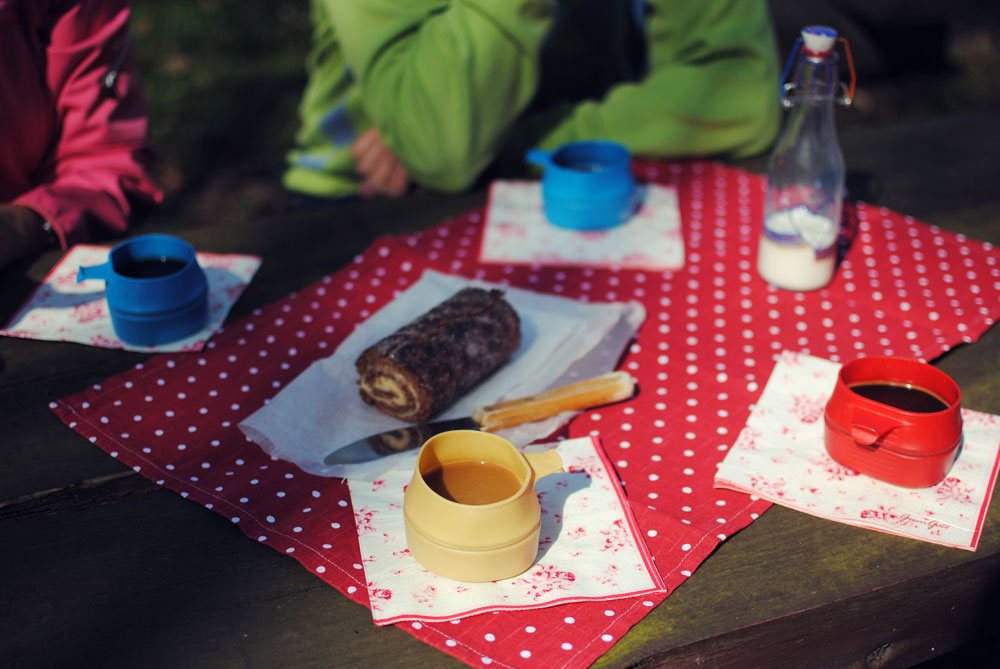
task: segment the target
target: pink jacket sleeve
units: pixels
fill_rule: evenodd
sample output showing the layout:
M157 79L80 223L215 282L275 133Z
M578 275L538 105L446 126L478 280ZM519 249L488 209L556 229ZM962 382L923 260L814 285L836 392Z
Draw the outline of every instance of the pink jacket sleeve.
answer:
M46 80L55 105L57 137L41 169L36 186L14 199L14 203L33 208L53 225L63 247L87 239L90 224L119 235L126 230L135 206L159 202L163 197L148 172L151 157L147 142L147 122L145 101L131 67L131 43L128 26L130 12L127 0L107 0L96 2L77 0L49 17L50 41L47 47ZM113 96L103 93L101 82L107 74L117 68L118 73Z

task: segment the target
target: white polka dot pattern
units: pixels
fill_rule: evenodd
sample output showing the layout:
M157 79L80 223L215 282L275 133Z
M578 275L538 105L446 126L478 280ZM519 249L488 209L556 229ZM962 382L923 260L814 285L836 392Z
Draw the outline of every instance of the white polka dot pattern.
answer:
M635 399L585 414L568 427L569 436L599 435L632 503L637 522L670 592L688 577L720 542L751 522L769 506L763 500L712 487L713 473L742 426L783 348L842 361L869 354L893 354L929 360L959 342L973 341L996 320L1000 307L1000 254L991 246L930 227L893 212L861 203L848 209L854 240L830 287L806 295L769 288L755 272L756 250L764 183L760 177L708 162L676 164L637 162L638 177L678 187L688 263L681 271L657 273L630 270L484 265L477 260L482 211L473 211L415 235L380 239L342 271L228 326L214 337L202 354L161 354L98 386L54 404L52 409L75 430L140 474L230 519L249 537L286 553L359 604L385 594L366 590L347 487L338 481L304 474L288 463L270 459L235 427L317 358L328 356L353 327L418 278L425 267L590 301L639 300L649 315L622 364L639 382ZM662 599L645 597L474 617L454 622L402 626L411 634L472 665L588 666Z

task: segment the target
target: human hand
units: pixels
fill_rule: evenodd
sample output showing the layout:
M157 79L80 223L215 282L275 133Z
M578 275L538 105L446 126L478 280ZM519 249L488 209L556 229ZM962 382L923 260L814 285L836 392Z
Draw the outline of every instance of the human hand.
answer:
M0 204L0 269L17 259L31 254L41 252L46 247L46 237L43 229L44 221L41 215L29 208L17 205L5 204Z
M360 187L360 196L367 198L381 195L397 197L405 193L410 181L407 170L387 146L383 142L377 128L373 127L363 133L352 145L351 154L355 161L357 171L364 178Z

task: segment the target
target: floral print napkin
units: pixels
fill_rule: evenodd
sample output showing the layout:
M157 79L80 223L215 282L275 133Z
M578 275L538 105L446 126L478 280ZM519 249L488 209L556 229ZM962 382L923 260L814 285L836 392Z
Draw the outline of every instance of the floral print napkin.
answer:
M794 509L839 522L973 551L977 547L997 475L1000 446L1000 417L966 409L962 410L964 442L958 457L943 481L932 487L914 489L896 486L861 474L837 463L828 455L824 443L824 408L835 384L840 365L820 358L784 351L780 357L760 399L752 411L749 420L716 473L715 486L745 492Z
M80 266L99 265L107 262L110 246L76 245L65 254L28 301L0 333L6 336L78 343L107 348L140 351L201 351L213 333L219 329L229 312L260 266L261 259L253 255L197 253L196 257L207 278L209 290L209 315L207 325L197 332L178 340L151 346L139 346L123 342L114 333L104 293L104 281L92 280L77 283L77 273Z
M542 511L539 555L534 565L518 577L487 583L464 583L439 576L421 567L407 551L402 510L404 489L412 477L412 471L392 470L374 482L348 481L374 621L380 626L405 621L449 621L491 611L540 608L574 601L619 599L667 591L640 533L620 484L595 437L585 437L561 441L557 447L567 472L549 475L535 482Z
M555 226L546 219L543 209L540 183L528 181L500 181L491 184L479 260L488 263L517 264L542 264L552 266L610 267L656 271L678 270L684 266L684 243L676 189L672 186L653 184L640 186L640 205L633 216L623 224L611 228L591 231L579 231Z

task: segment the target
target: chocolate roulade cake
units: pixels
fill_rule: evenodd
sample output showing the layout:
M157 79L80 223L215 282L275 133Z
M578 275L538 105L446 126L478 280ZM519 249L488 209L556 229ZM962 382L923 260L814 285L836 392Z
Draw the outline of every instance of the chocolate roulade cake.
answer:
M385 413L410 423L423 421L449 406L462 394L502 365L518 348L521 340L520 319L512 307L504 300L502 291L477 288L465 288L405 326L366 349L355 363L359 376L359 389L362 400Z

